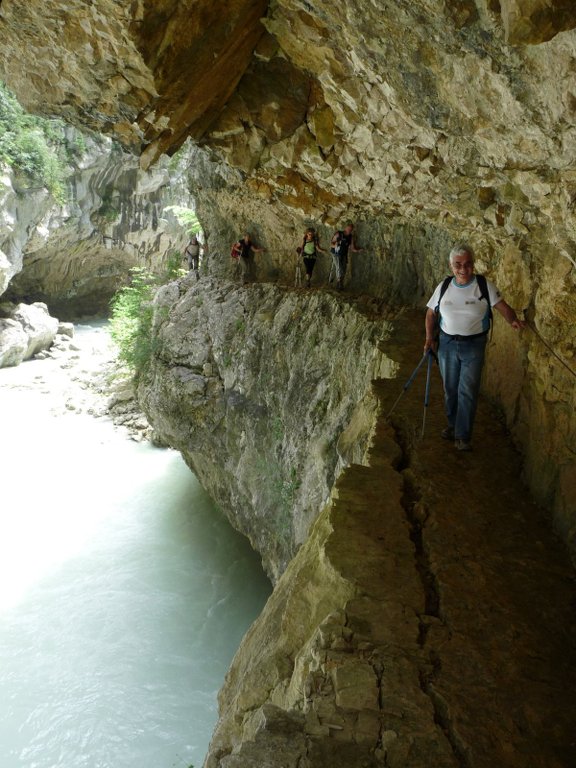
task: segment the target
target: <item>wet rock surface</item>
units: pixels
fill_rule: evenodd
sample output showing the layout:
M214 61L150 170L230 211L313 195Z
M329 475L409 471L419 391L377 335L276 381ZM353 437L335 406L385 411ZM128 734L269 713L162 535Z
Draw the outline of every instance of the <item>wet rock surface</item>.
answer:
M563 547L551 534L545 516L530 500L519 478L520 461L489 405L481 403L473 454L459 455L438 435L444 425L440 380L435 372L426 438L420 439L423 379L397 410L391 424L379 416L365 466L353 465L341 474L331 500L277 586L263 614L244 639L220 696L221 715L205 768L244 768L267 765L414 768L421 766L507 768L570 768L576 759L573 725L576 709L572 694L576 671L576 625L573 608L576 591L573 572ZM397 330L403 345L387 351L401 363L401 378L407 378L421 350L412 341L421 319L412 324L404 318ZM382 415L398 395L399 382L375 382Z

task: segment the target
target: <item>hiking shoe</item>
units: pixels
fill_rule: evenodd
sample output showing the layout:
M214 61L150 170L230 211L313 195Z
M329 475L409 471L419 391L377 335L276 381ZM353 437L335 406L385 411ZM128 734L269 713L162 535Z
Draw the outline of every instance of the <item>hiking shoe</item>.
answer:
M470 443L464 440L456 440L455 443L455 447L457 451L468 452L472 451L472 447Z
M454 441L455 436L453 427L448 426L443 431L442 429L441 435L442 439L453 441Z

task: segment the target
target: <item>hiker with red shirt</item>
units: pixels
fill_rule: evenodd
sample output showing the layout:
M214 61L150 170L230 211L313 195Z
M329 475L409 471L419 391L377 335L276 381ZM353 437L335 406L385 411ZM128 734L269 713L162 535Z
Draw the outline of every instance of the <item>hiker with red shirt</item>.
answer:
M244 236L235 243L232 248L232 255L236 254L240 265L242 284L246 284L249 280L253 279L253 254L265 252L265 248L258 248L252 241L249 233L245 233Z
M332 255L333 264L336 280L336 288L343 291L344 281L349 259L349 254L359 252L363 249L357 247L354 238L354 225L349 221L343 230L338 230L332 237L330 250Z

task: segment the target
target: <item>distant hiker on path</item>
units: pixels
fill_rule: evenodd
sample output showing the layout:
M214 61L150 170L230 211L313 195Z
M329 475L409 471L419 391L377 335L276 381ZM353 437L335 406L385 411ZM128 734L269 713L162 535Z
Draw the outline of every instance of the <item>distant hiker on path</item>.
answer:
M193 235L186 247L184 254L187 259L188 267L189 271L194 271L197 278L199 279L199 263L201 247L202 247L198 239L197 235Z
M305 232L302 245L297 248L297 251L303 258L306 274L306 287L310 289L312 276L317 257L318 252L323 253L324 249L320 245L318 236L314 228L308 228Z
M249 280L253 278L253 254L264 252L265 248L259 248L253 243L249 234L245 233L243 237L234 244L232 248L232 254L236 254L240 267L242 284L246 284Z
M495 285L483 276L474 274L474 254L472 248L465 244L457 244L450 253L450 265L454 276L447 278L439 284L427 305L425 353L438 347L438 357L445 395L445 406L448 424L442 433L442 438L454 441L456 449L460 451L471 451L471 440L487 340L492 318L492 308L496 309L514 329L519 330L525 327L525 323L518 319L515 311L504 301ZM439 339L435 334L439 322Z
M354 225L349 222L343 230L339 230L332 236L330 251L332 255L333 264L333 268L336 280L336 288L342 291L344 284L344 280L348 264L349 252L353 253L360 252L362 249L356 246L354 238Z

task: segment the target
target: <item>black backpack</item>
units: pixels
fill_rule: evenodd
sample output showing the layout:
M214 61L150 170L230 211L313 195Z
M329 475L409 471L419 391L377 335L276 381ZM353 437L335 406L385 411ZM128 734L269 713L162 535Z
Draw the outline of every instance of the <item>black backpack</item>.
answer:
M491 305L486 277L483 275L477 274L475 275L480 291L480 300L486 299L488 310L488 315L490 328L492 327L493 319L493 314ZM439 327L440 307L441 301L449 286L453 278L452 275L444 279L440 290L440 294L437 305L434 311L435 311L437 318L437 324Z
M339 231L335 234L337 234L337 239L335 244L333 245L332 250L334 254L345 256L348 252L350 245L350 239L345 235L344 231Z

